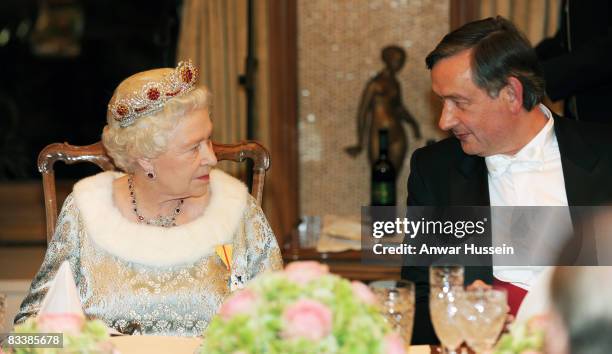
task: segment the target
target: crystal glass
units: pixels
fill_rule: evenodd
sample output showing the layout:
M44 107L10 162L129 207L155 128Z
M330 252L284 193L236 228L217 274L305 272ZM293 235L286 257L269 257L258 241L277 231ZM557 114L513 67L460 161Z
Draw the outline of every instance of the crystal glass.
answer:
M461 266L432 266L429 271L430 291L429 303L431 320L435 331L441 343L443 353L456 353L457 348L462 344L463 338L458 320L458 302L463 293L464 273L464 268Z
M508 310L507 299L507 294L505 290L484 289L479 288L473 290L465 291L459 302L459 320L461 324L462 333L468 345L477 353L483 353L491 350L495 344L503 328Z
M457 353L457 350L463 341L463 337L461 332L459 320L459 300L462 295L463 287L440 288L442 287L431 287L430 292L429 304L431 320L436 334L441 343L442 349L442 353Z
M449 290L452 287L463 287L464 283L464 267L457 265L442 265L438 266L431 266L429 269L429 279L430 287L438 287Z
M370 283L370 287L377 298L381 307L381 312L393 329L397 331L403 338L406 347L410 346L413 328L414 318L415 298L414 283L402 280L382 280Z
M320 237L321 229L322 224L320 216L303 216L299 225L298 226L299 243L301 248L315 248L317 244Z

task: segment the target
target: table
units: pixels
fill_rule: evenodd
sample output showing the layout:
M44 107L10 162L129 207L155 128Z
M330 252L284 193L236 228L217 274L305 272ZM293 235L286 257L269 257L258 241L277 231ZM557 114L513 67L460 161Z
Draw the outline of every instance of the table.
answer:
M162 354L166 354L170 353L177 354L193 354L200 345L202 340L201 338L177 337L147 336L120 336L116 337L112 337L111 341L120 354L153 354L157 353Z
M169 337L155 336L120 336L111 338L112 343L121 354L166 354L170 353L177 354L193 354L197 349L201 343L202 339L198 338ZM408 354L427 354L438 353L436 348L425 345L423 346L411 346Z
M282 248L283 259L285 264L294 261L301 261L314 260L328 265L331 272L352 280L358 280L366 282L383 279L400 279L401 267L394 267L363 264L361 261L361 251L328 252L320 253L314 248L302 248L299 243L298 230L294 230L288 238L289 240Z
M296 261L314 260L328 265L331 272L352 280L358 280L367 282L375 280L386 279L400 279L401 267L394 267L371 265L361 263L361 251L351 251L328 253L321 253L313 248L290 248L283 251L283 259L285 263Z

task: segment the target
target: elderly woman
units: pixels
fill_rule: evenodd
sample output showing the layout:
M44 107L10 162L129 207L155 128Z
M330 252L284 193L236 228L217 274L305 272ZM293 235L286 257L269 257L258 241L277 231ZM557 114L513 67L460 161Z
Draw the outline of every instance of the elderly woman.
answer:
M166 68L141 72L126 79L116 89L108 107L107 123L103 133L103 143L116 165L126 173L104 172L78 182L66 200L60 213L55 234L48 248L45 259L15 320L19 323L36 314L60 264L66 259L70 263L85 314L89 317L102 320L119 332L164 335L200 335L225 299L231 292L263 271L282 268L282 261L275 237L262 211L240 181L214 168L217 162L211 140L213 126L210 116L210 96L206 87L195 87L197 71L190 62L181 62L176 69Z

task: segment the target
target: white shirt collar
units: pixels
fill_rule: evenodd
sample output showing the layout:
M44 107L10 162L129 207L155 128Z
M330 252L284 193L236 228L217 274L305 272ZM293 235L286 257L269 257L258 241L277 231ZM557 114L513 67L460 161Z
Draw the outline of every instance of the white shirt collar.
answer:
M485 157L485 161L489 174L493 177L497 177L505 173L512 164L524 164L535 165L543 163L550 155L556 151L556 138L554 132L554 120L552 114L548 108L540 103L539 108L544 114L547 117L548 121L538 134L518 152L514 155L497 154Z

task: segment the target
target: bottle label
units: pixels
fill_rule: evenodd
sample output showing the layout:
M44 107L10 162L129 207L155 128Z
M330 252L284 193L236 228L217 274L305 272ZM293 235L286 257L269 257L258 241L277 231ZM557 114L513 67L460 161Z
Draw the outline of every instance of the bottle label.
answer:
M372 187L372 205L395 205L395 186L393 182L389 181L379 181L374 183Z

